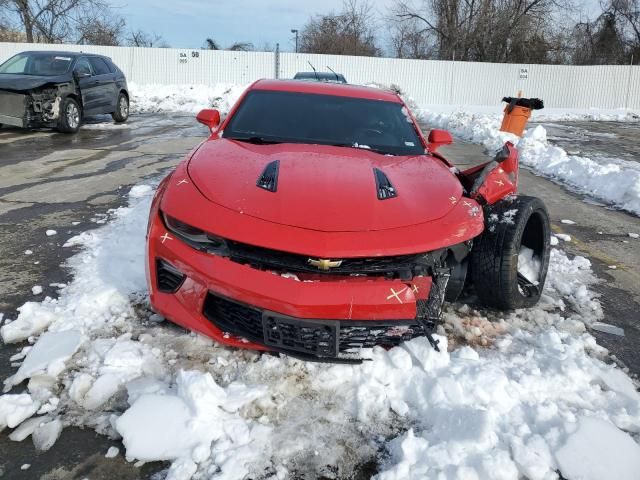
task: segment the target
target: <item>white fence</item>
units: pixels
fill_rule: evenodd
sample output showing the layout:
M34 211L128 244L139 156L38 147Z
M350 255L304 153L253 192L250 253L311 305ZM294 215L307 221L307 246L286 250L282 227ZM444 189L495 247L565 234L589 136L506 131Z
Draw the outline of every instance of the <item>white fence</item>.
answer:
M543 98L547 107L578 108L625 108L640 109L640 66L578 66L503 64L439 61L286 53L281 53L276 64L276 54L269 52L239 52L179 49L0 43L0 63L19 51L36 49L85 51L107 55L125 72L130 82L145 84L202 84L229 83L245 84L260 78L290 78L298 71L309 71L309 61L319 70L326 70L326 65L341 73L352 83L378 82L384 84L397 84L421 105L496 105L504 95L514 95L521 89L526 96Z

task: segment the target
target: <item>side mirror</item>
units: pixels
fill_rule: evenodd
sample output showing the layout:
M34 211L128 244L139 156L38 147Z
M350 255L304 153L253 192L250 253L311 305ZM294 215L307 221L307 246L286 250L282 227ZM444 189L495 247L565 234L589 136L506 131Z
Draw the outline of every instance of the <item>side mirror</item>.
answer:
M74 71L73 74L76 79L80 79L90 77L91 75L90 73Z
M430 131L428 138L428 145L430 150L434 151L441 146L445 145L449 145L453 143L452 135L446 130L434 129Z
M203 109L198 113L196 117L197 121L209 127L212 131L217 128L220 123L220 114L218 110L212 109Z

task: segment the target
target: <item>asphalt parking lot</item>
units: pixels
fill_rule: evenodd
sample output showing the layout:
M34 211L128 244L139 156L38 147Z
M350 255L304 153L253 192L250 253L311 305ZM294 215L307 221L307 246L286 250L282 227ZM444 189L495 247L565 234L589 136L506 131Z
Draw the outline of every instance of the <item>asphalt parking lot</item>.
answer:
M62 265L74 252L73 248L63 248L65 241L78 233L99 226L108 210L125 204L128 187L146 179L155 179L176 164L183 155L207 135L206 128L198 124L191 115L134 115L124 126L115 126L106 118L95 118L76 135L70 136L47 131L29 132L4 128L0 130L0 250L3 254L0 258L0 312L13 319L17 307L30 300L40 301L45 295L56 296L56 284L68 282L68 273ZM589 257L602 281L598 288L605 311L605 321L625 329L625 337L594 332L599 341L636 375L640 373L640 330L637 313L640 309L640 240L628 238L628 232L640 232L640 218L598 205L547 180L523 170L521 177L521 191L543 198L550 210L554 231L571 234L573 240L560 245L568 252ZM138 469L121 458L106 459L103 454L113 442L90 431L68 427L51 450L38 455L30 442L15 443L0 435L0 477L53 479L90 478L95 479L120 478L125 479L146 478L163 465L150 464ZM572 122L549 127L550 136L563 148L593 154L597 152L637 162L640 158L632 145L639 132L628 125L611 123ZM481 147L457 140L454 145L443 149L443 153L461 168L486 160L486 156ZM6 378L13 369L9 359L17 349L3 346L0 350L0 377ZM43 285L43 293L34 296L30 289L35 285ZM578 144L571 141L578 131L587 132ZM19 468L24 462L34 465L27 473L20 472ZM625 136L619 141L613 135L623 131ZM573 220L575 225L562 224L563 219ZM46 230L56 230L56 235L47 236Z

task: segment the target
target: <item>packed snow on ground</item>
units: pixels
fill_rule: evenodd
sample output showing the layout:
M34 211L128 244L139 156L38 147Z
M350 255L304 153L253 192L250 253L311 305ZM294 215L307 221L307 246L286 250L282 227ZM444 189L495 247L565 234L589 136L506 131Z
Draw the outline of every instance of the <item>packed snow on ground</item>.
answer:
M565 477L569 479L595 480L603 478L620 479L631 479L636 477L630 476L629 472L640 472L640 446L629 437L616 428L610 423L596 417L581 417L578 422L578 429L572 433L566 443L557 453L558 464Z
M456 135L476 143L482 144L490 151L497 151L506 141L510 141L518 147L521 164L531 169L536 173L569 186L575 190L640 216L640 165L636 162L613 158L595 160L581 156L568 154L565 150L550 143L547 139L546 129L540 124L525 131L524 137L520 138L512 134L499 131L503 113L496 107L492 113L471 110L437 109L426 108L420 111L424 121L433 127L447 129Z
M0 397L0 429L9 428L12 441L31 439L40 450L50 448L67 425L84 426L121 441L128 461L170 460L169 479L210 478L214 479L312 477L342 478L374 464L378 479L437 478L558 479L557 471L580 472L580 447L602 431L609 448L590 448L589 462L610 467L618 457L610 451L634 452L640 430L640 397L632 380L619 368L607 361L606 352L587 331L588 324L604 319L601 307L590 287L596 281L587 259L552 250L549 274L540 306L508 314L495 314L457 304L448 308L439 335L442 351L436 353L423 337L391 350L373 349L370 360L361 365L319 364L224 347L158 319L149 310L145 292L144 243L147 215L153 188L140 184L130 192L130 205L114 211L108 224L73 238L66 244L81 250L67 261L75 279L61 289L59 297L24 304L0 329L4 342L29 342L11 361L21 363L13 377L5 380L6 393ZM637 463L629 459L611 467L617 478L640 478ZM611 479L609 472L599 468L591 479Z

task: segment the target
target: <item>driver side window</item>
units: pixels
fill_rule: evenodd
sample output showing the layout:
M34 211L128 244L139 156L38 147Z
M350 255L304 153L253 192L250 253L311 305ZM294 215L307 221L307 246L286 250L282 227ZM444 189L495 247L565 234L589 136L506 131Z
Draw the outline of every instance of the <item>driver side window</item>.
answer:
M89 74L87 75L92 75L92 70L89 61L85 58L80 58L76 63L75 67L74 68L74 72L78 74L84 75Z

